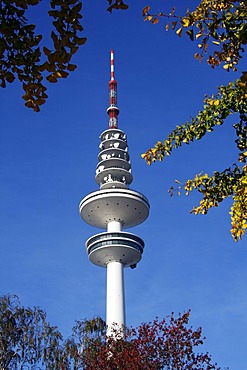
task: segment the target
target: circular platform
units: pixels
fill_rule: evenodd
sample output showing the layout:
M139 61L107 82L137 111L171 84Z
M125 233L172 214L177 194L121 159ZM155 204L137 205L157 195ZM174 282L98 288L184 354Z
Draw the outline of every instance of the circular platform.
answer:
M140 260L143 252L144 247L144 243L142 239L134 234L123 232L112 232L110 233L107 232L95 235L88 239L86 243L86 247L89 258L91 262L99 266L106 267L108 263L114 262L121 262L125 267L132 266L136 265Z
M113 221L117 221L121 223L123 228L129 228L141 224L148 216L150 207L147 198L139 192L127 189L114 189L99 190L89 194L85 197L82 200L79 207L82 219L87 223L95 227L106 229L109 222Z
M117 167L113 167L111 168L106 168L97 173L96 177L95 175L96 183L100 185L101 185L107 182L111 182L120 181L124 178L127 184L131 184L132 180L133 182L133 177L131 173L127 170L123 168ZM108 179L108 176L111 175L111 179Z

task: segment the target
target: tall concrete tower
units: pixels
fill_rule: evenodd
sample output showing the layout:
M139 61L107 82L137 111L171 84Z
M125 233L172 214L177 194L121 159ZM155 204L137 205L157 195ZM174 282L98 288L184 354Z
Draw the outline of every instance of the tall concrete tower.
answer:
M122 230L141 224L148 217L149 211L149 203L145 196L138 192L128 188L133 179L131 171L126 134L118 128L118 118L119 110L117 106L117 84L114 73L114 52L111 50L111 78L109 82L109 94L110 104L107 110L109 117L109 128L102 133L100 137L100 152L98 156L98 163L96 169L96 183L100 186L100 190L92 192L83 198L79 207L81 216L84 221L92 226L107 230L93 236L86 241L86 248L90 261L94 264L106 268L107 272L106 322L108 335L110 333L114 323L120 328L125 326L124 278L123 273L123 268L129 267L134 268L141 259L144 247L144 243L142 239L136 235Z

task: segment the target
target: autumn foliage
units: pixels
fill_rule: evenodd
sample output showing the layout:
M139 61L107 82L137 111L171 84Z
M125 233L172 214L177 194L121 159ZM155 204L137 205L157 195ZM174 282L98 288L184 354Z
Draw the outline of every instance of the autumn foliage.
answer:
M203 344L202 328L194 329L188 325L190 313L189 311L175 317L174 313L163 319L141 324L139 327L127 329L125 337L116 329L111 337L106 337L106 327L104 321L98 317L88 320L77 321L72 331L72 335L65 341L57 327L51 326L47 320L46 313L38 307L31 308L22 306L16 296L5 295L0 297L0 369L5 370L34 369L39 368L50 370L157 370L197 370L219 370L218 364L213 364L209 353L200 353L198 347Z
M235 115L237 122L232 125L236 135L235 143L239 151L239 156L228 168L216 171L211 175L204 173L197 174L193 179L189 179L183 183L176 180L176 187L172 186L169 190L170 195L180 194L183 189L187 195L196 190L203 196L200 203L192 209L190 213L206 215L210 208L217 207L226 197L231 197L233 201L230 212L232 228L231 233L234 240L239 241L243 236L247 227L247 168L246 164L247 152L247 71L241 71L237 80L226 85L218 87L218 93L205 98L203 108L197 115L189 121L179 125L171 132L165 140L159 141L142 155L146 162L150 165L157 160L161 161L175 149L185 144L189 144L195 140L200 140L207 134L214 131L214 127L223 125L229 116ZM247 42L247 10L246 1L222 0L201 0L192 11L188 9L184 15L177 15L175 7L170 11L153 13L150 6L146 6L143 10L144 20L156 24L164 21L166 31L173 30L180 38L184 34L197 43L198 50L194 56L197 60L202 61L206 56L208 65L214 68L222 65L225 70L237 72L238 63L243 58Z
M138 327L127 330L125 339L116 332L114 336L103 340L95 340L89 347L85 348L82 354L82 359L86 370L104 369L105 370L141 370L145 369L150 370L157 370L161 369L165 370L208 369L219 369L216 364L212 364L210 355L207 353L202 354L197 352L196 348L203 343L202 332L201 328L194 330L188 326L190 311L176 317L173 314L165 319L160 320L156 319L152 322L142 324Z
M82 16L80 12L82 7L82 2L77 0L50 0L50 9L47 11L51 19L51 26L50 39L47 40L49 45L51 41L52 46L46 47L46 40L41 47L41 43L44 39L43 35L36 33L36 25L28 22L26 15L30 7L38 5L42 0L1 0L0 5L0 86L5 88L7 84L12 82L17 79L21 82L24 92L23 98L27 107L32 109L37 112L40 111L40 106L45 103L48 96L46 86L47 82L56 83L59 79L67 77L71 71L76 70L76 65L71 63L72 56L78 51L80 45L83 45L87 39L81 36L83 28L80 22Z
M50 18L50 29L48 34L41 35L36 33L36 25L29 20L27 15L30 8L40 4L42 0L0 0L0 87L5 88L8 84L18 80L21 82L24 93L22 97L25 102L25 106L39 112L41 107L46 101L48 97L47 90L48 83L56 83L60 79L66 78L69 74L77 68L76 64L72 63L73 57L78 51L80 47L86 43L87 38L82 35L83 27L81 22L82 16L81 12L82 8L82 1L78 0L53 0L47 1L48 6L47 10ZM124 10L128 9L128 5L122 0L107 0L109 13L113 10Z

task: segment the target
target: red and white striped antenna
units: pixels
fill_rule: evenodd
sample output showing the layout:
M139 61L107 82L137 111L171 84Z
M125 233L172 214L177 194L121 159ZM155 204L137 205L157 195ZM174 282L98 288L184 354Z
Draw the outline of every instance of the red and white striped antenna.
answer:
M114 52L115 51L111 50L110 55L111 71L111 80L114 80L115 79L114 72Z
M114 66L114 52L112 49L110 52L110 61L111 75L109 83L109 102L110 104L108 110L107 108L107 112L109 116L109 128L118 128L118 118L119 110L117 106L117 83L115 79Z

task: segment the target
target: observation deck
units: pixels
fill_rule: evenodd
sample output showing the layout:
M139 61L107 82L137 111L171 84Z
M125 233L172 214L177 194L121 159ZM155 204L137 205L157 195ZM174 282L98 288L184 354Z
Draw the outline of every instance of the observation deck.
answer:
M141 259L144 247L144 243L142 239L134 234L123 232L108 232L99 234L93 236L86 241L86 247L90 261L96 265L106 267L108 263L113 261L122 263L126 267L134 267Z
M84 221L92 226L104 229L106 229L109 222L116 221L120 222L123 228L130 228L140 224L148 217L149 211L149 204L147 198L140 193L130 189L110 188L111 189L99 190L89 194L82 200L79 207L81 216Z

